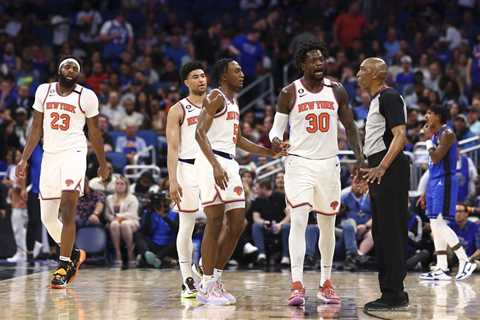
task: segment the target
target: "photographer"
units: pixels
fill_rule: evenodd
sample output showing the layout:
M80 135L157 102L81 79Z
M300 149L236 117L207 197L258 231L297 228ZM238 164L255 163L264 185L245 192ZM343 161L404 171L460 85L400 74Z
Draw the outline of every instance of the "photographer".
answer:
M178 214L170 208L170 201L167 197L166 191L150 193L150 203L143 216L140 232L135 233L135 244L138 252L141 256L140 266L146 264L158 268L165 264L166 257L173 259L177 257L176 244L176 235L178 231Z

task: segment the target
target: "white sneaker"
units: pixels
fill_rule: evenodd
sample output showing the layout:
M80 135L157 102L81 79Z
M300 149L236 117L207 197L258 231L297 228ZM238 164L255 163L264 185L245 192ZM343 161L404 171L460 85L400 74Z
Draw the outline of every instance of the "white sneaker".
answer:
M27 261L27 257L25 253L26 252L23 252L17 251L15 255L7 259L7 262L10 263L20 263L25 262Z
M477 267L475 263L465 262L461 263L460 263L458 272L456 276L456 280L464 280L470 277L475 269Z
M243 249L243 253L244 255L248 255L254 253L258 251L258 248L253 245L249 242L248 242L244 245Z
M290 265L290 261L289 257L282 257L281 261L280 262L281 265Z
M451 277L445 273L445 271L439 268L437 269L426 273L422 273L419 277L421 280L438 281L447 281L451 280Z
M208 281L206 285L200 284L197 294L197 301L202 304L211 305L229 305L230 303L228 299L224 295L224 294L218 285L216 280Z
M217 281L217 285L220 290L223 294L224 297L228 300L230 305L236 304L237 300L236 299L231 293L226 290L224 286L222 281L220 279L218 280Z

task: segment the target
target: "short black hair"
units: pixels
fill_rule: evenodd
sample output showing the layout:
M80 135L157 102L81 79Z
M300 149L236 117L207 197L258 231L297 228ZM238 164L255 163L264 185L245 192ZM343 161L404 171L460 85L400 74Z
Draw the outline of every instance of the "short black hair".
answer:
M216 61L213 67L212 73L213 79L217 84L219 84L221 76L228 71L228 66L230 62L236 61L232 58L223 58L217 61Z
M429 110L436 115L438 115L440 118L441 123L444 124L450 119L450 113L449 109L437 105L435 106L431 106L426 109Z
M305 60L308 52L315 50L320 50L325 58L326 59L328 55L328 51L326 47L322 42L318 41L307 41L302 43L301 43L295 53L295 64L298 70L301 70L301 64L306 61Z
M57 66L58 67L60 66L61 62L67 59L72 59L76 60L79 64L80 65L80 69L82 69L82 64L81 60L77 57L72 55L62 55L59 60Z
M194 70L200 69L204 71L205 73L205 68L204 64L198 61L192 61L185 63L182 67L180 73L181 81L185 81L188 77L191 71L192 72Z

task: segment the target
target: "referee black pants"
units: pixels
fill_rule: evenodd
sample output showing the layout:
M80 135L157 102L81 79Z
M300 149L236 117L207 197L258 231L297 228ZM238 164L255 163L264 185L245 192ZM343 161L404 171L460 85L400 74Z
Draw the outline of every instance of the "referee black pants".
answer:
M379 272L379 282L382 295L382 299L393 302L404 299L405 295L403 282L407 272L406 263L406 252L408 237L408 201L409 179L410 174L408 158L401 152L394 161L383 176L380 184L377 183L369 184L373 215L372 220L372 231L375 247L375 251ZM370 167L378 166L386 152L381 152L368 157L368 162Z

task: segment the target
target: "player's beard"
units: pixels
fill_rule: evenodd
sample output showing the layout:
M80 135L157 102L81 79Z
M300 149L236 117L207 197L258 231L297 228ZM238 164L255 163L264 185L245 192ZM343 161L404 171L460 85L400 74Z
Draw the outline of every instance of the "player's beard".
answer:
M71 80L66 78L64 75L60 74L59 78L59 82L62 87L67 88L72 88L76 83L77 79L73 79Z

